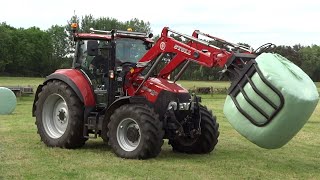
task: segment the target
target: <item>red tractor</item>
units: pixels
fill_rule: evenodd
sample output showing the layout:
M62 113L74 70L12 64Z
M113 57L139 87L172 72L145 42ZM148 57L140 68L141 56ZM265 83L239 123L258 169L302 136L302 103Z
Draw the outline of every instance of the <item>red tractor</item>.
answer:
M138 32L113 30L109 31L95 30L91 29L92 33L80 33L74 32L75 52L72 69L61 69L48 76L42 85L37 89L32 110L41 139L48 147L77 148L83 146L88 139L100 137L111 146L114 151L119 157L144 159L155 157L160 153L164 138L168 140L174 151L188 153L210 153L218 142L219 130L219 125L211 111L200 104L202 98L189 94L188 90L175 83L192 62L209 67L219 66L224 67L224 71L234 82L243 76L247 62L254 62L257 53L252 53L248 48L233 44L195 30L192 36L185 35L164 27L160 37L155 43L150 39L152 35ZM228 50L214 46L206 41L198 39L198 35L205 36L233 49ZM168 35L169 31L186 39L187 43L178 41ZM270 48L268 44L259 49Z

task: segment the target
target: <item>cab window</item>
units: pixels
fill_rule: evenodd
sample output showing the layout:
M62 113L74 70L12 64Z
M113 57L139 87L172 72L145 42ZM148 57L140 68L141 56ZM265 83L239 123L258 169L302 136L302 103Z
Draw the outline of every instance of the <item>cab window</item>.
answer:
M117 39L116 44L116 59L122 62L122 63L125 62L137 63L145 54L146 53L148 48L146 43L142 40L138 39L122 38L121 39Z

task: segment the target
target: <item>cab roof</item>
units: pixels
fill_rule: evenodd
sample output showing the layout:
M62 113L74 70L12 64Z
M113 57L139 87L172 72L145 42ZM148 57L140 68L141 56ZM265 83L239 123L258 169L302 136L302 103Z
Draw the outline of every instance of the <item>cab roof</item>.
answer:
M80 39L89 39L96 40L94 39L103 40L111 40L111 35L107 34L103 34L87 33L76 33L75 32L74 37L75 40ZM115 39L121 38L125 38L140 39L144 41L152 43L153 42L155 42L150 38L137 36L123 35L117 35L116 34Z

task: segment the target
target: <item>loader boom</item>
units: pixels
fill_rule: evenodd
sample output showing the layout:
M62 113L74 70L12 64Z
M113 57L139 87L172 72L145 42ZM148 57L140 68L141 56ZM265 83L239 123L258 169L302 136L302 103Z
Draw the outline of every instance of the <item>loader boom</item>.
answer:
M149 65L152 64L150 68L144 77L144 79L136 89L134 94L137 94L143 85L146 80L152 75L154 70L162 59L165 54L174 54L168 63L160 70L156 76L158 78L168 79L168 78L172 71L173 71L184 62L187 61L181 69L179 73L174 77L174 82L176 82L187 68L189 66L190 62L194 62L200 65L205 66L211 68L217 66L224 68L229 59L234 56L234 51L228 51L225 49L217 47L204 40L198 39L198 35L202 35L206 37L232 47L235 49L240 49L245 52L242 54L250 54L252 53L248 48L235 44L226 41L215 37L208 34L203 33L197 30L193 32L193 35L191 36L180 33L170 29L168 27L164 27L162 31L161 36L154 45L138 62L135 69L133 73L131 73L129 78L133 81L138 80L137 76ZM175 39L169 36L169 32L184 38L187 42L182 42ZM229 66L230 64L233 62L229 62ZM234 61L235 59L231 60Z
M201 65L209 67L213 67L216 61L213 53L209 54L190 46L187 44L176 40L168 35L168 31L175 32L166 27L162 31L161 36L151 49L141 58L137 65L138 69L135 72L139 74L150 61L154 60L162 54L169 53L174 53L174 57L172 59L160 72L158 76L162 78L167 78L168 74L173 71L176 67L186 60L190 60L200 64ZM205 44L206 42L197 39L191 36L183 35L181 36L192 40L197 41L202 44Z
M215 66L224 67L227 61L234 53L221 48L215 46L204 40L198 39L198 35L202 35L227 45L231 46L236 49L241 49L245 53L250 54L252 53L250 49L246 47L237 44L231 43L216 37L201 32L197 30L193 32L193 35L191 36L180 33L165 27L162 31L161 36L155 44L141 59L136 66L138 67L135 71L136 73L140 73L148 63L154 60L162 54L167 53L172 53L175 55L168 64L159 72L158 77L165 78L182 63L185 61L191 61L210 68ZM170 32L184 38L189 41L187 43L181 42L168 35L169 31Z

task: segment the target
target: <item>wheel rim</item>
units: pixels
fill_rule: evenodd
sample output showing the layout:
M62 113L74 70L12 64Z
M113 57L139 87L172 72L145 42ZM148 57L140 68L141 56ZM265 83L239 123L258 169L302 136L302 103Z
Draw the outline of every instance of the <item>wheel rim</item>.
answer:
M42 120L46 133L52 138L56 139L61 137L65 132L67 128L68 124L69 114L68 107L66 102L62 96L58 94L50 94L52 95L48 96L44 103L42 113Z
M127 151L131 151L135 150L138 146L140 142L141 136L140 128L137 122L131 118L125 118L127 119L123 119L119 124L117 128L117 139L118 143L123 150Z

